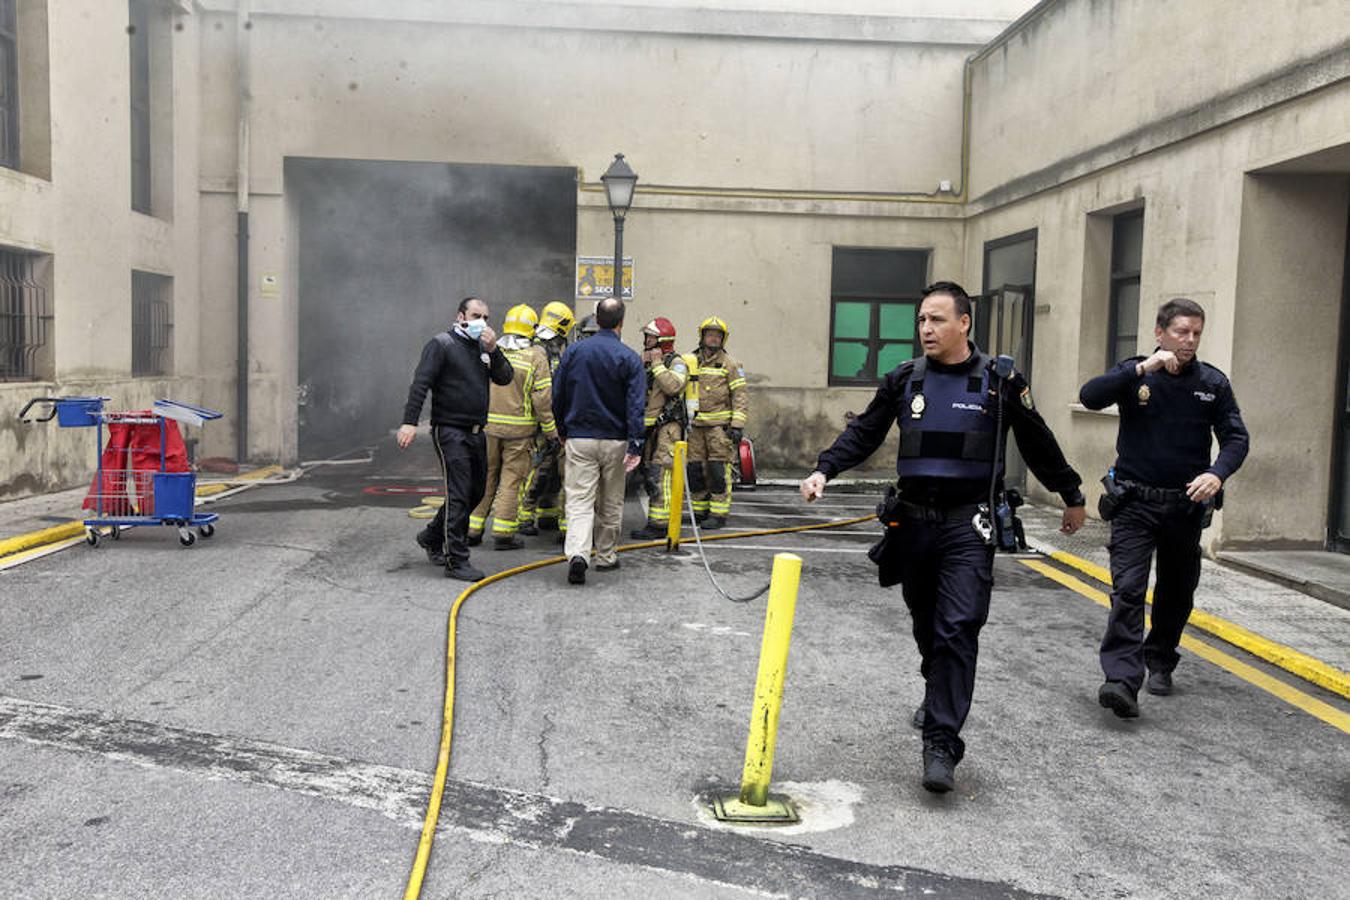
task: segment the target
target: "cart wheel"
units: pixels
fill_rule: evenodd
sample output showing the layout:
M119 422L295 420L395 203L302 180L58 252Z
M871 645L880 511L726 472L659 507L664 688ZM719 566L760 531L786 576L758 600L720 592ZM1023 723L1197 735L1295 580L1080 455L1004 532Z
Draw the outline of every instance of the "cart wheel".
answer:
M180 544L185 547L190 547L196 542L196 536L186 528L180 528L179 535Z
M115 540L120 540L122 536L122 526L114 525L111 528L111 537Z
M86 532L86 542L92 547L97 547L99 543L99 535L96 529L90 527Z
M215 534L215 528L213 524L207 523L198 527L198 534L203 538L209 539Z

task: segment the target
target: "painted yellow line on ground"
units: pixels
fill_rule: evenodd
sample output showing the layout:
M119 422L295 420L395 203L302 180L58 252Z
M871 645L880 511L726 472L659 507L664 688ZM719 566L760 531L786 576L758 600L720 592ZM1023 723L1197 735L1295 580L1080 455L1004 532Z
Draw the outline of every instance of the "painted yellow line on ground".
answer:
M1350 715L1323 701L1309 695L1212 646L1183 634L1181 647L1288 703L1345 732L1350 734ZM1110 598L1104 592L1053 566L1039 560L1021 560L1022 564L1106 608L1110 609Z
M1195 609L1188 622L1197 628L1321 687L1350 699L1350 674L1286 645L1273 641L1217 616ZM1108 586L1113 584L1109 570L1090 561L1062 551L1050 553L1050 557L1087 575ZM1146 596L1146 602L1152 605L1154 592L1150 589Z
M50 542L8 555L0 557L0 572L9 569L30 561L50 555L80 544L85 541L83 534L83 526L81 526L81 534L55 542Z

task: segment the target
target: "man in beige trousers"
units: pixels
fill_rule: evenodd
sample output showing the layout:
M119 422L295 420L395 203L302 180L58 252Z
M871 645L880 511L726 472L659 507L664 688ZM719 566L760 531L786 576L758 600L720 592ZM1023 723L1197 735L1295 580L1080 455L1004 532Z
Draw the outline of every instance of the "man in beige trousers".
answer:
M625 310L621 300L609 298L597 305L596 317L600 330L592 340L580 341L567 349L553 377L552 407L559 437L564 442L566 515L569 524L564 547L569 560L568 581L573 584L584 584L593 546L597 572L611 571L619 567L616 549L623 511L625 474L638 466L644 434L643 417L646 389L645 368L637 352L621 343L620 334Z

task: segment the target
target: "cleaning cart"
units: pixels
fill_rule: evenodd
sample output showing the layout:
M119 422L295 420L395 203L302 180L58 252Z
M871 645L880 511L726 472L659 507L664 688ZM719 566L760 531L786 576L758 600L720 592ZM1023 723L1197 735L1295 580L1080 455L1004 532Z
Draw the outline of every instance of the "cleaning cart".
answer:
M19 414L20 420L45 422L55 418L60 427L94 427L97 435L97 474L83 506L93 514L84 520L88 544L98 546L103 528L110 528L111 537L119 539L124 528L140 525L165 525L177 528L181 545L191 547L199 534L204 539L213 536L218 514L195 512L195 474L188 469L182 438L174 422L198 426L222 416L220 412L168 399L157 400L151 410L113 411L105 410L106 397L44 397L31 399ZM28 414L35 406L46 413L29 420ZM104 425L109 429L106 446L104 440Z

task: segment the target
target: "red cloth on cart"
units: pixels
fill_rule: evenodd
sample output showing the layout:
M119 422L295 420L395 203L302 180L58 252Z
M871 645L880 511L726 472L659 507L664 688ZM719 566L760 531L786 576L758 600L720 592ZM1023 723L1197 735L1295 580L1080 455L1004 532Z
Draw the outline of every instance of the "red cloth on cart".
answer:
M138 514L144 515L153 513L153 473L160 471L161 429L158 423L108 422L109 433L102 457L102 476L96 475L83 504L84 509L98 509L98 494L103 496L102 517L119 517ZM164 420L164 472L189 472L186 449L176 420ZM127 489L128 471L136 482L137 509L133 509ZM131 414L146 417L156 415L151 410Z

